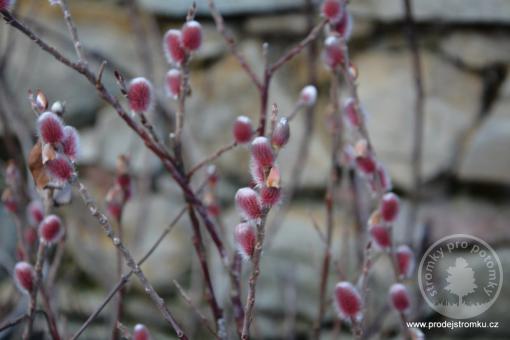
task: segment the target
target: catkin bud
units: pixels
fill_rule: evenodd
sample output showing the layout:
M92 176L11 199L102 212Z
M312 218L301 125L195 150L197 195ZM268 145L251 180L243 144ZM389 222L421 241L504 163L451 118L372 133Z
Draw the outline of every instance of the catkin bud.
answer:
M44 143L49 143L53 144L58 143L62 141L64 137L64 126L60 118L55 114L49 111L47 111L39 116L37 123L38 131L39 135Z
M289 140L290 136L290 129L289 124L287 118L281 118L275 127L272 135L271 142L274 148L281 148L287 144Z
M182 28L181 33L182 31L182 43L183 47L189 51L195 51L199 49L202 43L202 28L199 22L195 21L196 20L192 20L185 23Z
M16 0L0 0L0 11L7 11L11 10L13 5L14 5L15 1Z
M238 224L235 228L234 233L235 243L236 241L236 246L239 252L244 259L250 259L253 255L256 243L256 229L251 223L245 222Z
M257 192L247 186L238 190L235 197L236 204L241 214L248 220L260 218L262 214L262 209Z
M348 98L345 102L343 108L346 117L349 123L352 127L359 128L361 125L361 116L360 118L361 113L357 111L355 99L351 98Z
M34 286L35 276L35 272L33 268L29 263L25 262L18 262L15 266L14 271L14 275L15 281L19 289L24 293L29 293L33 290Z
M139 324L135 325L133 333L133 340L150 340L150 333L146 326L142 324Z
M48 171L53 181L58 182L56 183L62 184L70 181L74 174L74 169L68 160L58 155L55 159L49 160L45 163L45 167Z
M381 248L385 249L390 247L391 245L390 229L384 225L380 224L371 225L369 231L372 238L377 245Z
M76 129L70 126L64 126L64 137L62 143L64 153L67 157L73 161L77 159L79 147L79 137L78 133Z
M381 211L381 216L384 221L388 223L393 223L396 219L398 215L399 211L399 199L397 195L391 192L385 194L382 198L380 209Z
M336 33L344 39L348 40L350 37L352 33L353 21L352 17L349 12L345 9L342 11L342 15L340 20L333 24L331 26L332 31Z
M342 18L342 15L344 11L343 6L343 4L341 0L325 0L323 4L321 9L322 15L326 18L331 22L336 22Z
M332 70L344 64L344 51L343 51L341 39L335 36L330 36L325 39L324 54L324 61Z
M130 109L134 112L138 113L142 113L150 110L152 107L154 99L153 89L151 83L146 79L142 77L137 77L139 78L135 78L129 83L127 91L127 97L129 104Z
M250 142L253 136L253 128L252 123L250 118L245 116L240 116L236 118L236 119L233 125L232 130L235 141L240 144L244 144Z
M396 310L400 312L404 312L409 309L410 305L410 297L409 293L407 289L402 283L396 283L391 286L389 293L390 299L393 306Z
M411 274L414 269L414 254L412 250L406 245L400 245L396 250L395 254L399 272L399 275L403 277L407 277Z
M340 315L340 317L349 319L352 318L358 318L361 312L362 308L362 301L360 295L355 287L349 282L344 281L337 284L335 288L334 297L337 309Z
M6 188L2 193L1 199L4 206L6 210L12 213L16 213L18 209L18 200L16 196L11 189L12 188Z
M182 81L181 72L177 69L174 68L169 70L166 75L166 81L165 83L166 87L166 91L169 96L174 99L178 98L181 92L181 87Z
M253 140L251 152L254 159L260 166L265 167L272 166L274 159L273 151L269 142L266 137L258 137Z
M183 61L184 61L186 57L186 53L182 43L182 35L180 31L175 29L171 29L166 32L163 41L163 50L168 62L172 64L181 65Z
M39 201L31 201L27 207L27 218L29 222L30 225L35 226L39 225L39 224L44 218L44 208L41 202Z
M261 202L264 207L270 208L279 203L281 198L281 189L277 187L264 187L260 189L260 194Z
M266 185L265 175L264 168L257 163L252 156L250 163L250 172L252 179L254 183L257 187L262 187Z
M303 88L300 93L299 102L304 105L308 107L315 105L317 98L318 93L316 87L312 85L308 85Z
M39 236L42 242L48 245L54 244L62 238L64 234L64 229L61 221L59 217L55 215L47 215L39 225L38 230Z

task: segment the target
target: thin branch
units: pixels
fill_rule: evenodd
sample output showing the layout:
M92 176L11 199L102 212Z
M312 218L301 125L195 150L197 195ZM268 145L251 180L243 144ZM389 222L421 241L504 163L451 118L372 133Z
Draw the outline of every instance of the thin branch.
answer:
M28 314L28 320L27 325L23 334L23 340L27 340L31 337L32 333L33 323L34 319L34 315L37 304L37 294L42 281L42 269L44 261L45 251L45 246L43 242L40 242L38 248L36 259L35 270L35 279L34 286L30 294L30 302Z
M261 218L261 221L257 225L257 234L255 247L252 258L252 269L248 283L248 294L245 307L245 312L241 336L241 340L245 340L249 339L249 332L250 326L254 316L254 309L256 294L256 285L258 277L260 273L260 262L263 246L265 234L265 225L267 214L267 210Z
M127 283L134 272L131 269L128 273L124 274L114 287L112 288L107 296L103 301L89 317L76 333L72 336L71 340L77 339L100 313L106 306L109 302L122 287ZM177 223L182 217L187 210L187 206L182 208L175 218L171 222L165 229L151 247L146 253L138 262L138 266L141 266L152 254L157 248L166 236L172 231L174 227Z
M59 0L58 3L61 9L65 19L67 27L72 39L74 47L80 63L85 63L86 65L87 61L82 50L82 45L78 36L77 30L68 7L67 0Z
M218 335L212 328L210 325L208 319L201 312L186 293L180 284L175 280L173 280L173 283L178 290L181 295L186 302L198 316L204 326L216 339L220 339Z
M148 280L138 264L134 260L128 249L124 245L120 239L116 236L110 223L105 215L99 211L94 201L91 197L86 188L81 182L77 181L75 183L82 199L86 205L91 215L96 218L106 234L116 248L122 253L127 265L135 274L143 286L145 291L154 302L164 318L171 326L176 333L178 338L183 339L188 339L175 319L163 300L155 290Z
M236 43L234 37L226 31L223 17L216 7L213 0L208 0L209 8L212 16L216 24L218 32L222 35L228 46L231 53L236 57L238 61L241 66L252 80L259 90L261 90L263 86L262 82L260 81L250 65L248 63L243 55L239 51Z
M411 51L412 61L412 70L414 83L415 99L413 134L412 161L411 159L413 187L413 193L411 199L411 205L408 215L406 233L406 239L411 240L416 222L421 193L422 177L421 173L423 153L425 96L424 89L421 58L417 39L414 21L412 5L412 0L403 0L407 29L407 41Z
M0 332L15 326L24 321L24 320L29 318L28 314L24 314L20 316L1 325L0 328Z
M238 145L235 141L219 149L213 154L205 159L201 161L191 168L192 169L188 171L187 177L190 178L194 175L195 172L199 170L206 165L214 161L226 152L234 148Z
M289 61L301 52L307 45L316 40L318 36L324 27L328 23L328 19L322 19L310 32L304 39L295 46L288 51L283 55L275 62L270 66L269 71L272 74Z

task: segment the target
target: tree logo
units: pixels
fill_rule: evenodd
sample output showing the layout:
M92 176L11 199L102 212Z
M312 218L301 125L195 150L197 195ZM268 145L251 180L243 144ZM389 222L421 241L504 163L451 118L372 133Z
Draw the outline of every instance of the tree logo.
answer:
M450 318L459 319L472 318L486 311L492 305L499 295L503 281L503 273L501 263L496 253L485 241L473 236L462 234L456 234L441 239L433 244L425 253L420 263L418 274L418 279L421 292L428 305L439 313Z

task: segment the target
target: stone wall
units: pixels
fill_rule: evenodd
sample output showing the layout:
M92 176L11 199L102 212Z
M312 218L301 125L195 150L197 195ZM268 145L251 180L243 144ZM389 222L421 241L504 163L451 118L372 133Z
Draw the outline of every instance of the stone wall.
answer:
M510 154L510 2L506 0L415 0L418 36L422 55L425 87L425 130L423 166L424 200L420 210L420 221L430 226L430 240L460 232L482 237L496 247L505 268L510 266L510 218L509 214ZM21 122L30 120L30 112L25 95L28 89L42 88L52 100L66 100L69 122L80 128L83 152L79 161L80 170L99 198L104 196L118 153L130 153L135 175L150 182L140 182L137 191L145 194L129 203L126 226L128 242L136 255L141 255L183 203L178 191L159 163L110 108L104 105L87 83L38 50L16 33L6 77L13 93L12 102L21 114ZM414 91L411 71L411 56L405 40L400 0L353 0L354 31L351 43L354 62L358 68L360 97L368 116L370 132L377 152L393 178L396 190L403 194L405 206L397 227L397 235L403 235L406 228L407 198L411 190ZM316 114L309 161L303 170L303 180L287 216L274 235L264 257L260 288L259 310L265 313L256 326L261 337L284 332L283 318L288 300L285 283L292 282L292 291L298 296L296 333L305 335L314 316L322 242L311 225L310 214L324 226L322 201L329 169L329 136L326 127L328 76L320 64L318 70L319 105ZM233 57L226 52L224 43L207 14L206 0L198 2L198 14L204 24L205 44L192 63L191 83L193 92L189 105L185 135L187 162L192 165L231 140L230 123L240 114L256 117L258 110L256 90ZM59 299L70 318L69 327L73 328L92 310L112 283L113 249L83 212L83 206L75 202L65 212L69 225L68 256ZM261 44L266 40L270 45L269 58L274 58L306 34L306 20L300 0L223 0L217 2L239 44L239 48L256 70L262 70ZM115 66L130 76L142 75L144 67L128 10L112 1L70 1L84 46L115 62ZM180 319L189 317L188 308L172 291L171 278L193 283L195 260L189 242L188 222L184 221L176 229L163 248L146 265L146 271L159 290L169 297ZM218 160L221 177L220 196L225 211L227 235L231 234L235 219L232 204L235 188L249 180L247 151L239 148ZM71 55L72 50L58 9L27 0L20 2L20 15L29 19L44 36ZM269 102L276 102L283 113L289 112L299 91L306 83L306 59L300 55L275 76ZM153 33L179 26L191 1L141 0L144 24ZM129 319L147 323L163 333L164 328L153 308L134 283L129 289L135 292L127 304ZM355 245L359 242L348 207L339 207L336 219L342 227L334 233L334 254L345 254L344 245ZM150 34L147 40L154 74L147 75L160 89L167 67L163 59L158 35ZM296 159L297 145L305 126L300 116L292 125L292 141L280 156L283 178L287 178ZM510 336L510 319L505 311L510 299L508 283L494 307L485 314L488 320L501 320L503 327L494 331L495 336ZM227 281L220 265L216 263L215 282L223 299L228 299ZM375 287L386 287L390 279L383 269L374 272ZM351 277L358 264L357 255L353 251L343 263ZM163 137L171 124L166 115L154 115ZM104 317L85 338L97 338L107 321ZM160 102L172 112L175 104L159 92ZM73 282L87 276L89 284L76 290ZM0 241L5 249L11 248L12 238L1 236ZM3 280L0 289L0 302L6 295L8 286ZM109 67L104 75L113 89L115 84ZM8 35L5 25L0 25L0 37L3 43ZM397 321L388 317L387 330L395 327ZM140 213L149 216L142 225L138 224Z

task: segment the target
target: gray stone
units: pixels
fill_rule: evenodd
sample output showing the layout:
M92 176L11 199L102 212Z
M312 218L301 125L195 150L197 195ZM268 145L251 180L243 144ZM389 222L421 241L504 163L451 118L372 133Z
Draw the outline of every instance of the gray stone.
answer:
M86 209L80 201L67 208L64 216L73 216L66 219L68 235L67 248L71 253L76 264L96 281L109 287L115 280L116 254L112 241L107 238L95 219L89 216ZM126 205L123 221L125 244L135 259L140 259L148 250L181 209L182 203L164 196L156 195L142 198L136 196ZM152 284L156 287L168 287L169 280L178 278L188 268L191 248L189 244L189 234L185 228L186 224L183 219L163 241L159 247L144 264L142 268ZM90 190L92 195L97 198L104 197L106 189ZM141 209L145 210L145 219L138 225Z
M359 70L359 93L362 104L368 114L368 126L376 152L390 172L395 183L399 185L408 186L411 182L411 153L413 140L414 94L411 71L411 58L408 52L379 50L369 50L353 59ZM449 164L454 145L459 133L465 130L471 123L475 116L481 84L476 77L462 72L453 66L425 51L422 54L426 98L425 111L425 139L422 171L424 179L431 178L446 168Z
M414 1L413 4L415 16L419 21L436 21L459 22L471 22L504 23L510 21L510 2L503 0L429 0L425 1ZM351 3L350 6L352 12L358 15L386 21L401 20L403 16L403 9L401 0L388 0L384 1L374 0L359 0Z
M475 31L468 31L464 32L456 32L449 35L442 40L441 45L443 52L450 56L460 60L469 65L477 67L482 67L492 63L507 63L510 52L510 40L507 35L502 32L498 33L483 34Z
M273 13L276 11L283 11L292 9L303 8L303 2L292 0L281 0L277 1L271 0L218 0L214 2L223 15L235 15L253 13ZM158 13L173 16L185 16L192 4L192 0L186 1L147 0L142 0L141 3L146 9ZM207 0L196 0L198 15L205 15L209 14L209 10Z
M82 133L82 155L80 159L80 163L85 164L94 164L97 162L103 167L114 171L117 158L120 154L126 154L130 156L131 161L130 165L134 173L140 173L146 171L153 171L161 167L161 163L157 157L153 155L151 151L147 149L143 142L117 114L115 110L109 107L107 107L98 113L98 121L96 127Z
M508 170L510 166L510 157L508 150L510 143L510 116L509 112L510 102L510 81L507 80L501 90L501 98L488 118L484 121L479 129L475 133L466 146L466 151L463 158L459 172L460 177L464 179L493 182L510 182L510 174Z

